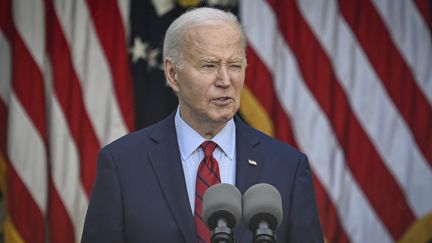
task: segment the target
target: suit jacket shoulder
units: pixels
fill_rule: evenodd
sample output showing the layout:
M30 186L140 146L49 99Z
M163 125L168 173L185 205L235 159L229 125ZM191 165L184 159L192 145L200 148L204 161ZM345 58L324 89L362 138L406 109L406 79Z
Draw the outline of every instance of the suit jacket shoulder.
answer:
M134 132L129 133L125 135L105 146L103 149L111 151L115 153L132 153L135 151L139 151L140 153L144 151L148 152L155 148L161 139L164 139L165 137L169 137L169 139L176 138L176 135L174 123L174 113L169 116L161 121L150 126L139 130Z
M278 242L323 242L323 239L316 204L311 171L306 155L289 145L281 141L260 132L246 125L237 116L236 120L237 138L237 186L243 194L250 186L259 183L267 183L272 185L280 192L283 203L283 219L277 231ZM246 243L249 239L243 239Z
M170 116L154 125L144 129L126 135L106 146L101 150L98 161L98 171L87 214L83 233L82 242L197 242L192 213L190 209L177 141L174 126L174 114Z

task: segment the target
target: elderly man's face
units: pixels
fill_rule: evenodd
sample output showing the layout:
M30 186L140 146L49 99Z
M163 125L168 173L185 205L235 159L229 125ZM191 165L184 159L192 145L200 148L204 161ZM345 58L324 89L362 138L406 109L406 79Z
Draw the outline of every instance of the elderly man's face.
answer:
M238 110L240 105L240 97L245 77L245 69L246 65L244 59L241 39L241 35L236 28L229 24L222 24L218 25L210 25L200 26L189 30L185 37L185 48L183 64L181 68L176 70L174 76L174 81L170 85L178 95L182 118L191 125L200 126L200 124L223 124L234 116Z

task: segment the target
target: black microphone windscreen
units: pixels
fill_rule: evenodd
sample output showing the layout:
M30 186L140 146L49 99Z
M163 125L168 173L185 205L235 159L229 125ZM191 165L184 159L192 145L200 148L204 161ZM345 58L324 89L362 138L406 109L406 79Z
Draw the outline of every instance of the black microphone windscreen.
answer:
M238 224L241 219L242 211L242 196L239 190L234 186L230 184L224 183L220 183L214 185L207 189L204 195L203 200L203 215L204 221L210 229L214 229L217 225L217 221L221 216L227 221L228 227L233 228Z
M270 224L270 228L274 230L278 227L282 219L283 214L282 209L282 201L281 196L279 192L276 188L271 185L265 183L261 183L255 185L251 187L244 193L243 198L243 220L250 230L256 230L260 221L265 220Z

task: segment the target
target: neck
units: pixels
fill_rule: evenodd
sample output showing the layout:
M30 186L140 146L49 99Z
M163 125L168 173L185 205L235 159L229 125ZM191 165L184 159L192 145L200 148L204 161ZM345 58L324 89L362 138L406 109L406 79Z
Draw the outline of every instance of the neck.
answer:
M188 117L183 116L181 112L180 111L180 116L185 123L187 124L194 130L203 137L209 140L211 139L219 133L224 127L228 121L222 122L221 123L205 121L197 121Z
M194 122L183 118L184 121L193 129L197 132L203 137L207 139L210 139L217 135L223 128L226 124L226 122L222 123L214 124L210 124L207 122L198 122L196 123Z

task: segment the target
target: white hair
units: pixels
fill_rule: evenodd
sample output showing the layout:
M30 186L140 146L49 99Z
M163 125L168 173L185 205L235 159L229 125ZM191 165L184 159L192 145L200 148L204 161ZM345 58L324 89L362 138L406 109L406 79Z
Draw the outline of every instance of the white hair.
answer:
M182 42L185 34L189 28L198 26L225 23L230 23L237 28L241 35L243 54L246 61L245 52L246 42L243 30L236 16L232 13L213 8L202 7L194 9L183 14L170 24L165 35L163 47L163 60L169 57L176 68L180 68L182 66L184 47Z

